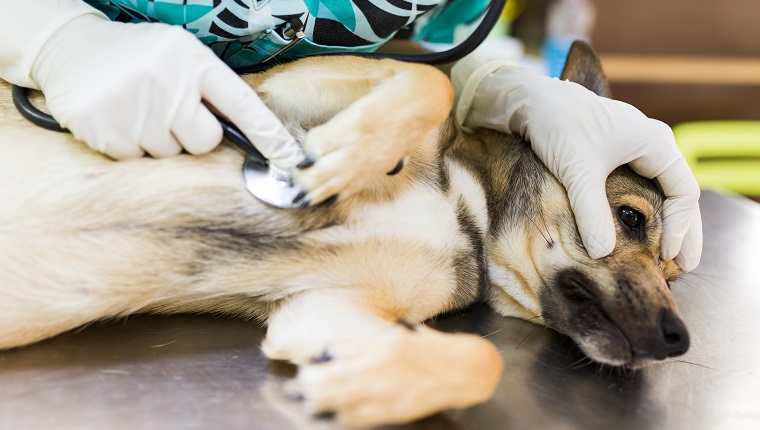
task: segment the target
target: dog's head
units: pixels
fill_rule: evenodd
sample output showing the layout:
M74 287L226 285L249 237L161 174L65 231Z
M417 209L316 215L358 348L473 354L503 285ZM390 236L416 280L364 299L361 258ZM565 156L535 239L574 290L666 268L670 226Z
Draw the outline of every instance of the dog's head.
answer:
M544 324L572 338L588 356L598 362L613 365L637 367L647 362L684 354L689 346L689 334L677 311L669 286L680 272L676 262L660 260L664 196L654 183L639 176L625 166L616 170L608 177L606 188L617 236L615 248L609 256L598 260L590 259L582 244L564 189L553 177L536 184L537 178L521 178L532 183L521 195L514 195L503 204L522 206L512 217L523 221L504 222L492 231L489 253L489 269L492 287L489 293L489 301L500 313L535 320L540 318ZM608 86L597 58L587 45L577 42L571 50L562 78L577 82L603 96L608 96ZM516 165L511 170L531 170L522 165ZM523 156L523 160L536 159L531 154ZM513 178L511 184L520 183Z

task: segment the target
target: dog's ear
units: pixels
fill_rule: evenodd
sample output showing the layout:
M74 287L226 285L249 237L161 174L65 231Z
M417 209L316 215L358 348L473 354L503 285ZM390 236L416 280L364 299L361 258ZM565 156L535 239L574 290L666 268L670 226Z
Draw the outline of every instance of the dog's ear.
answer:
M597 94L604 97L611 98L608 81L602 69L600 61L589 45L584 42L578 40L573 43L571 47L564 67L561 76L561 80L569 80L578 83Z

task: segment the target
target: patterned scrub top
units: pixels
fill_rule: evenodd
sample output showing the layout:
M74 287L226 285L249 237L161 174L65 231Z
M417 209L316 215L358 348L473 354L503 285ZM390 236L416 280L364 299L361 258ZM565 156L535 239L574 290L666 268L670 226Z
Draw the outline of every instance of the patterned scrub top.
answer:
M181 26L194 34L231 67L243 67L258 64L287 46L280 56L288 58L324 53L373 51L402 30L414 39L438 42L451 42L456 25L473 21L479 17L488 5L489 0L84 0L105 13L111 20L125 22L159 22ZM281 30L292 22L293 17L302 23L304 36L297 44L283 36Z

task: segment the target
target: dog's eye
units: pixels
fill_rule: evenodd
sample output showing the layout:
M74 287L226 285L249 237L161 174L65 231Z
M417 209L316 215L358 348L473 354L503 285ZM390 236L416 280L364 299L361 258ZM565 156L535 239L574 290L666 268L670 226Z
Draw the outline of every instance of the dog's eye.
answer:
M619 209L619 216L621 221L627 226L632 229L638 229L641 225L643 221L644 217L641 213L629 207L624 206Z

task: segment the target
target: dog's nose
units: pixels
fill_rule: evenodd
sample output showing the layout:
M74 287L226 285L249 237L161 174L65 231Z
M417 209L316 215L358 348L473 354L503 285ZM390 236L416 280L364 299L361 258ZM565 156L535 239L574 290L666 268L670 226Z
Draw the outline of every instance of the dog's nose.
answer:
M652 352L656 359L660 360L669 357L673 357L682 355L687 352L690 344L690 340L688 331L683 321L670 309L663 309L660 313L659 318L660 336L654 344Z

